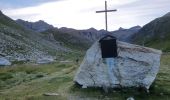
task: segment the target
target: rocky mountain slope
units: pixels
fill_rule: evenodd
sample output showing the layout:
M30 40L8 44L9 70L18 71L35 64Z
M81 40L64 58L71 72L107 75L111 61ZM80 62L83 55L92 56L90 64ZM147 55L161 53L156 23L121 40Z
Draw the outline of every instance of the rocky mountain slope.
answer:
M92 28L85 30L79 30L68 28L64 28L66 27L58 29L58 31L66 33L71 33L69 34L75 35L81 38L83 37L84 38L88 39L88 40L93 42L97 40L98 39L99 39L106 34L109 34L114 36L118 38L116 39L127 42L131 42L132 38L133 35L138 32L141 28L140 26L134 26L134 27L127 29L119 28L119 30L108 32L104 30L97 30L93 28Z
M159 18L157 18L144 26L140 29L138 33L133 36L133 42L137 44L148 46L160 49L164 51L170 51L170 13L167 14Z
M53 28L53 27L54 26L50 25L42 20L40 20L36 22L30 22L19 19L15 21L17 22L17 23L27 28L35 31L38 32L46 31L47 30Z
M63 28L58 29L58 31L63 33L67 33L76 37L80 38L81 39L85 39L89 41L87 42L92 42L92 43L104 35L104 34L108 33L110 33L104 30L97 30L93 28L88 29L84 30L78 30L70 28L63 27Z
M139 26L134 26L134 27L127 29L119 28L119 30L113 31L111 33L120 40L126 42L131 42L132 40L132 36L140 30L142 28Z
M66 47L76 50L83 50L83 51L90 47L90 46L93 42L89 39L86 38L82 36L80 36L73 32L73 33L69 31L68 33L68 31L66 32L67 31L63 32L60 31L56 28L52 28L54 29L50 29L46 31L42 32L42 36L43 35L45 39L47 39L51 41L60 41L60 42L59 44L65 47Z
M109 33L113 35L119 39L119 40L127 42L130 42L132 38L131 36L138 32L138 30L142 27L138 26L135 26L129 29L125 29L121 28L118 30L110 32L106 32L105 30L96 30L95 28L91 28L82 30L78 30L70 28L64 27L58 29L58 31L56 27L54 30L59 32L62 33L66 33L70 35L74 35L72 36L82 39L84 39L92 43L103 36L104 34ZM25 27L38 32L42 32L48 30L53 30L54 27L43 21L31 22L26 21L19 19L17 20L16 21L16 22L24 26L25 26Z
M55 51L67 51L67 49L58 44L55 43L44 39L42 34L29 30L18 24L13 20L6 16L1 12L0 13L0 58L7 59L11 61L40 61L40 59L49 58L53 57L51 55L55 53L57 52Z
M37 61L41 62L41 59L47 58L51 59L52 55L58 55L57 53L72 51L76 52L80 52L85 50L90 47L90 45L103 36L108 33L113 35L117 37L120 40L125 41L129 41L130 40L132 35L137 32L140 28L139 26L128 29L120 29L116 31L112 32L108 32L104 30L97 30L93 28L92 28L85 30L79 30L68 28L62 27L64 28L55 28L47 23L43 21L33 22L29 22L25 21L18 19L20 20L15 21L6 16L1 12L0 13L0 57L1 57L10 61Z
M127 42L131 42L132 38L133 35L138 32L141 27L140 26L136 26L129 29L125 29L121 28L119 30L108 32L104 30L97 30L93 28L92 28L85 30L78 30L67 28L61 28L57 30L60 32L62 32L71 34L80 38L84 38L91 42L93 42L99 39L105 35L105 34L109 34L114 36L118 38L116 39Z

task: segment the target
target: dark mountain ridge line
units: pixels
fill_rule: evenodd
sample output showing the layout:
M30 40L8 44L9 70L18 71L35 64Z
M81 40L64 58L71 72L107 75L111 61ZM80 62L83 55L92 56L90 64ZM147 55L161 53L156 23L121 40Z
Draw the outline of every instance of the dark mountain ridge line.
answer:
M104 36L105 34L109 34L114 36L118 38L118 40L124 41L127 42L131 42L132 38L132 35L136 33L141 27L139 26L135 26L131 28L127 29L121 28L121 27L117 30L108 32L103 29L99 30L96 29L92 27L88 29L80 29L76 30L78 29L64 27L58 28L53 26L51 27L47 27L47 28L43 30L45 31L41 31L39 32L44 32L49 30L53 30L57 31L61 33L68 33L69 35L73 35L75 37L79 38L83 40L89 41L89 43L92 43L97 40ZM35 22L30 22L22 20L20 22L20 18L18 21L17 19L17 22L26 27L32 30L36 30L32 28L32 26L36 26L35 24L39 21ZM44 26L44 23L48 25L46 26L52 26L47 23L43 21L42 25L40 24L38 25L43 26ZM31 25L28 24L32 23L31 24Z

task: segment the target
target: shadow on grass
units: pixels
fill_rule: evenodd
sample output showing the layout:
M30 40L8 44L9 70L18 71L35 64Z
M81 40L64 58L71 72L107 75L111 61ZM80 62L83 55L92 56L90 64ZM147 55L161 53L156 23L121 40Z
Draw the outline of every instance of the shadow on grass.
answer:
M170 98L170 93L166 90L160 87L155 87L155 84L152 85L149 91L149 93L142 88L122 88L110 89L109 88L108 93L104 92L103 88L97 88L91 87L83 89L80 85L74 84L70 89L70 93L75 94L78 96L83 97L81 96L85 97L94 98L92 99L87 99L89 100L93 100L95 98L97 100L125 100L129 97L133 97L136 100L169 100Z

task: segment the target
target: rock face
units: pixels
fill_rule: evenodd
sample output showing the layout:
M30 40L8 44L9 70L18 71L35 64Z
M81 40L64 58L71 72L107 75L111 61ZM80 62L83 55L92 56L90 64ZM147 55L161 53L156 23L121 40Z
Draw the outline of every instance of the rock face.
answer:
M149 88L155 79L157 74L159 70L160 63L161 51L149 48L136 45L130 44L123 42L117 41L118 51L118 57L114 58L114 66L112 70L111 69L111 74L109 74L109 69L106 63L106 59L103 59L101 55L101 51L99 42L94 43L90 49L88 50L84 59L74 79L75 82L83 86L84 87L106 87L110 88L129 87L143 87L147 89L149 89Z

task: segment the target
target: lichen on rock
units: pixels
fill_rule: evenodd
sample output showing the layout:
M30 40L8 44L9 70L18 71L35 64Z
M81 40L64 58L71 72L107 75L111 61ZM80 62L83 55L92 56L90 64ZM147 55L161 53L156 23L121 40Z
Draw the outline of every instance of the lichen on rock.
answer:
M160 59L162 52L154 49L141 46L130 44L123 42L117 41L118 51L118 57L114 58L114 67L112 71L111 69L112 75L111 77L108 73L108 68L106 63L106 59L103 59L101 55L101 51L99 42L95 42L89 50L87 51L83 61L79 69L74 78L74 81L84 87L106 87L110 88L125 87L143 87L147 89L149 89L149 88L155 79L157 74L159 70L160 63ZM110 77L115 81L111 81Z

